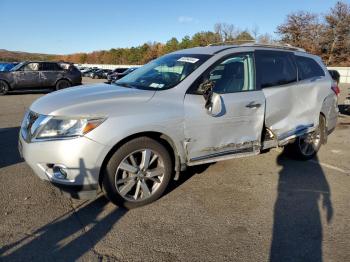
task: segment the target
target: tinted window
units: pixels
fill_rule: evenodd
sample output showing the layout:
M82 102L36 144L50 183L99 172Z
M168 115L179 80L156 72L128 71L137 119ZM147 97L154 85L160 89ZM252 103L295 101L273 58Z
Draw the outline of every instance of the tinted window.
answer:
M122 73L128 69L126 68L118 68L113 71L117 73Z
M293 55L286 52L270 51L256 51L256 60L257 80L261 88L283 85L297 81L297 71L293 59Z
M55 63L41 63L41 70L44 71L59 71L63 69L57 64Z
M320 66L314 59L306 57L299 56L295 56L297 65L298 66L299 80L302 80L320 76L325 76L325 74L323 70Z

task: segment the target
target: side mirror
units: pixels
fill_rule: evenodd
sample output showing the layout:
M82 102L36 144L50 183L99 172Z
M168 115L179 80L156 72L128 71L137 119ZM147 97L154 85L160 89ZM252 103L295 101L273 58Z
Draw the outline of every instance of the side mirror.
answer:
M216 93L212 93L210 104L207 108L206 106L207 112L208 114L214 117L218 117L224 115L225 113L225 109L224 104L220 95ZM206 105L207 107L207 102Z
M202 83L201 83L199 87L199 91L202 92L204 98L206 102L205 107L207 110L211 105L212 96L213 92L214 84L212 81L208 80L207 80Z

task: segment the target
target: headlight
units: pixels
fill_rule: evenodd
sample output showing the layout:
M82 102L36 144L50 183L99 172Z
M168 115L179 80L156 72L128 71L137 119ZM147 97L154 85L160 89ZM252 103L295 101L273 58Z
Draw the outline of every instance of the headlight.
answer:
M72 137L81 136L91 131L101 124L106 118L75 118L69 119L56 117L52 117L38 130L38 134L36 135L36 139L64 138Z

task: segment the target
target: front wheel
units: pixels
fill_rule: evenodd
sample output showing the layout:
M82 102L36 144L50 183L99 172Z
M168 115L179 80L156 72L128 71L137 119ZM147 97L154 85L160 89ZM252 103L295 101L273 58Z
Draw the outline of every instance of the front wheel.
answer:
M0 95L5 95L7 94L9 90L9 86L8 85L5 81L1 80L0 81Z
M311 159L316 155L320 148L322 143L325 139L326 132L325 131L325 121L324 117L320 116L318 128L314 131L301 136L296 138L295 142L291 144L286 146L287 153L294 158L300 159L301 160L307 160Z
M112 156L107 164L103 175L102 188L108 199L117 205L123 206L129 209L148 204L158 199L163 194L169 183L172 171L172 162L168 151L162 144L155 140L147 137L141 137L132 140L121 146Z

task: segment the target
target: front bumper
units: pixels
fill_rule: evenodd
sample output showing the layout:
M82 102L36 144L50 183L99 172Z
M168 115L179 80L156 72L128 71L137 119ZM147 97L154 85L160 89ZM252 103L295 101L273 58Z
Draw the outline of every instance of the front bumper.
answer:
M81 137L72 139L27 143L19 134L19 150L21 155L39 178L50 182L54 185L58 187L63 191L69 193L73 197L81 198L80 192L87 191L96 192L90 196L96 195L98 187L98 181L103 158L109 150L103 145L85 137ZM54 169L55 166L63 167L66 174L66 178L59 178L55 176Z

